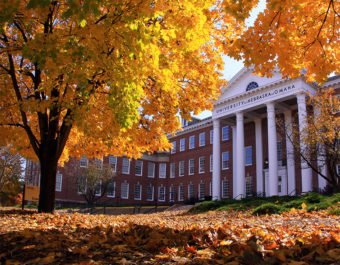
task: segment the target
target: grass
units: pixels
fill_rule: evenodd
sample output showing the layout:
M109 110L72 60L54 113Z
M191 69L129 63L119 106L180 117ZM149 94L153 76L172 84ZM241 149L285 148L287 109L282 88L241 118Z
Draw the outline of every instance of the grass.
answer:
M206 201L198 204L189 211L193 213L198 213L215 210L220 211L236 210L237 211L252 210L254 215L265 214L278 213L291 210L292 208L301 209L303 204L307 211L315 211L329 209L330 214L340 215L340 192L332 195L323 195L316 193L309 193L302 196L276 196L265 198L247 198L240 200L211 201Z

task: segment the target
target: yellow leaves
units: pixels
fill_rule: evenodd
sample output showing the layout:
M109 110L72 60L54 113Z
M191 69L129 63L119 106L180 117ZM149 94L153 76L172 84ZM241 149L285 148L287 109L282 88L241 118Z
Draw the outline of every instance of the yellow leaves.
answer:
M82 19L79 24L83 29L86 25L87 23L87 21L85 19Z

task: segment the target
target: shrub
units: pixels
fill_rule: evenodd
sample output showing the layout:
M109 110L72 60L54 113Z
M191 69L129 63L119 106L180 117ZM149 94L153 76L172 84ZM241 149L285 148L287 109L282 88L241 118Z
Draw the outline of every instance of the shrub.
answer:
M328 212L330 214L340 216L340 208L331 208L333 209L329 209Z
M279 206L272 203L267 203L262 205L261 205L254 209L255 210L251 213L254 215L274 214L280 213L281 209Z
M318 203L320 202L322 198L320 194L316 193L309 193L305 196L305 201L306 199L307 203Z

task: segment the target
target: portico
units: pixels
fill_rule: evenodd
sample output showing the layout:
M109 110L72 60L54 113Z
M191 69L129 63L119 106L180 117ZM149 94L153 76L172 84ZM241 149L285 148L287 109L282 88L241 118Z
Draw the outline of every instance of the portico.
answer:
M259 77L252 74L250 69L243 69L230 81L228 86L222 93L221 97L215 104L212 116L213 122L213 153L214 169L212 178L212 193L213 199L221 199L221 129L221 123L229 125L232 129L232 166L233 198L241 198L246 196L246 178L250 174L246 172L246 160L245 148L245 123L254 123L255 130L254 135L255 140L254 144L250 149L254 156L256 185L256 192L267 196L284 195L296 193L296 177L295 161L297 157L294 153L294 149L291 139L293 119L292 115L293 111L298 113L298 125L301 133L306 125L306 93L313 93L314 89L301 78L291 80L285 79L277 72L270 78ZM301 192L307 192L312 190L312 170L302 161L300 165L301 169L298 175L301 175ZM284 135L278 135L278 114L282 119L284 124L279 124L280 130L284 129ZM285 149L285 163L282 163L282 157L278 158L278 151L281 155L282 149ZM285 145L278 148L278 137L284 141ZM263 156L265 148L267 157ZM254 153L252 147L256 148Z

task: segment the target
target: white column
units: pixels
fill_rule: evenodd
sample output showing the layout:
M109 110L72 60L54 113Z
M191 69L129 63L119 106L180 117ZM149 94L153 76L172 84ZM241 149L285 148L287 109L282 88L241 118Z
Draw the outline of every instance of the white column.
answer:
M295 179L295 163L294 154L293 137L292 116L292 111L287 109L284 113L285 120L286 138L286 150L287 170L288 191L288 194L295 195L296 190Z
M213 200L220 200L221 198L220 194L221 192L221 183L220 179L221 169L220 163L221 163L220 142L220 120L216 119L217 120L213 120L213 163L212 184L212 196Z
M306 95L303 93L297 95L298 110L299 122L300 144L301 152L303 152L306 148L305 144L303 142L304 129L305 129L307 121L306 99ZM307 164L301 157L301 174L302 188L302 192L307 192L312 191L312 170Z
M237 193L237 189L236 185L237 181L237 165L236 160L237 162L236 144L236 126L232 126L232 144L233 152L232 156L233 162L233 198L234 198L238 195Z
M269 173L269 182L268 180L269 194L266 196L273 196L278 195L278 174L277 151L277 143L276 124L275 107L273 102L269 102L271 103L267 103L267 108L268 130L268 151Z
M244 143L244 120L243 113L239 111L236 115L236 154L237 163L236 165L237 169L236 190L237 198L240 199L245 193L245 164Z
M264 192L263 187L263 156L262 137L262 120L260 119L256 119L254 120L255 124L255 128L256 146L256 179L257 191L258 193L262 193Z

